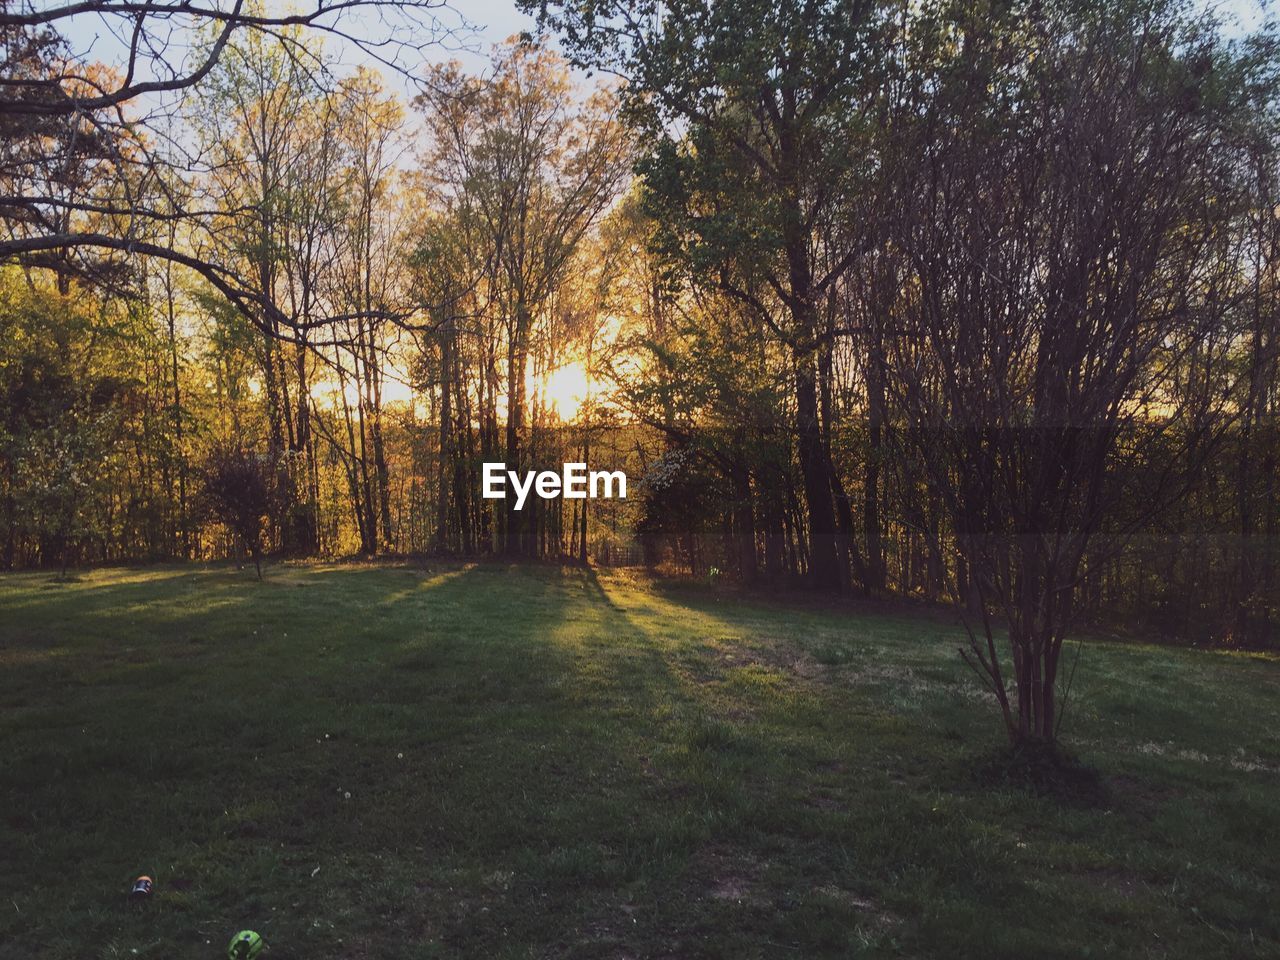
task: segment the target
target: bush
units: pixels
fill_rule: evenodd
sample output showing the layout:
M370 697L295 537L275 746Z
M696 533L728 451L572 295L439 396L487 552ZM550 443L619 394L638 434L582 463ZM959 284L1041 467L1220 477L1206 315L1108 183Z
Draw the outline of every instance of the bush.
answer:
M261 557L263 532L270 512L274 472L269 457L230 444L213 447L205 461L203 471L204 495L208 514L226 525L246 546L254 562L258 580L262 579Z

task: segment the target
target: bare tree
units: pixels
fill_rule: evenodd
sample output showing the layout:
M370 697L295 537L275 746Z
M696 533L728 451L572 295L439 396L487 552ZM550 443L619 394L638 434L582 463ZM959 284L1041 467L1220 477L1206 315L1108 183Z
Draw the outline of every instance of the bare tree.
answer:
M431 170L440 190L451 193L476 241L475 255L486 265L486 300L502 329L506 380L505 460L509 469L520 470L526 414L526 376L533 330L583 240L619 192L630 169L630 140L614 115L612 100L601 92L584 104L575 103L562 60L548 50L519 44L503 49L496 60L494 77L483 80L464 76L454 64L436 70L418 104L427 114L432 143ZM533 546L524 528L524 518L509 499L505 523L505 549L512 553L529 553Z
M1248 64L1231 58L1212 26L1161 7L1116 18L1050 6L1037 18L939 20L935 36L920 46L919 85L902 112L900 211L893 237L910 263L894 309L902 334L891 339L887 357L890 391L901 414L900 449L939 494L949 523L933 537L933 550L959 554L952 589L971 617L970 646L961 653L993 690L1013 742L1054 742L1060 725L1060 660L1088 562L1178 493L1220 436L1231 414L1220 393L1243 277L1241 216L1250 206L1240 177L1241 143L1249 140ZM1119 485L1138 468L1155 479L1141 502ZM1007 629L1013 674L1010 690L1001 652L1000 628Z
M159 3L110 0L41 4L28 0L0 0L0 224L0 260L81 272L118 268L131 256L158 257L194 270L258 325L306 331L350 315L290 319L263 289L259 278L207 260L182 245L167 243L153 226L174 220L199 229L205 212L183 203L167 171L185 172L201 165L176 136L169 136L167 122L177 108L173 97L200 85L239 38L250 35L271 39L300 70L325 76L325 65L304 38L318 32L355 48L387 68L410 73L421 65L422 52L455 36L454 14L443 0L323 0L288 14L273 14L257 3L236 0L224 6L173 0ZM68 35L89 21L112 36L118 62L104 67L72 48ZM382 317L404 322L404 315Z

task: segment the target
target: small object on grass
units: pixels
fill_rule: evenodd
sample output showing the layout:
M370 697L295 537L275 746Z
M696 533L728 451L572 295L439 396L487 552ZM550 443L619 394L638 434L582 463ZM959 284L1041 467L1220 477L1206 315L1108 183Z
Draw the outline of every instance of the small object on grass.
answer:
M233 937L228 947L228 957L232 960L253 960L262 952L264 945L262 938L256 932L249 930L242 930Z
M131 899L140 900L147 898L151 895L153 888L153 880L148 876L142 875L135 880L130 892Z

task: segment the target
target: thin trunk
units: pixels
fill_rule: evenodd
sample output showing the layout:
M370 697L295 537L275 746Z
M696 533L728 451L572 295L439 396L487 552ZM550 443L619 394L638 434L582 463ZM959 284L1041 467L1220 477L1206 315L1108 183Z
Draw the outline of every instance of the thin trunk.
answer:
M442 328L441 347L441 397L439 413L436 521L435 541L437 551L443 552L447 551L448 539L447 523L449 498L447 485L451 455L452 411L453 335L449 323Z

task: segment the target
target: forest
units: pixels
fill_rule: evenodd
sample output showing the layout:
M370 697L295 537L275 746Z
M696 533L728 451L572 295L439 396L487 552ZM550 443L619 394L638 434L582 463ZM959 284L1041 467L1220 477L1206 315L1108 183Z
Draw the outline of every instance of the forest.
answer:
M1274 645L1280 602L1280 310L1280 136L1275 35L1179 0L924 2L522 0L541 30L514 35L472 69L447 53L462 27L435 1L336 3L288 14L268 4L2 3L0 83L0 564L58 570L121 562L445 555L645 566L741 583L955 603L969 624L963 655L1000 701L1011 736L1053 736L1063 645L1083 625L1232 648ZM523 471L580 461L633 476L629 501L486 501L479 494L483 462ZM98 59L71 26L88 11L116 31Z

